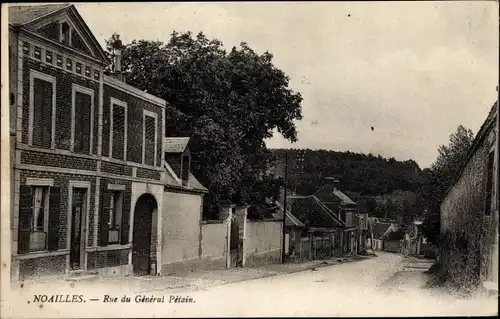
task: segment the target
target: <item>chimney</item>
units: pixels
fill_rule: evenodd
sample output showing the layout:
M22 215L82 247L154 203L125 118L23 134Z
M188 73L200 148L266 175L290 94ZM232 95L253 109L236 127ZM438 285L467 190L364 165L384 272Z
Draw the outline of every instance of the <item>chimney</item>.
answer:
M339 181L339 180L333 177L325 177L326 184L330 184L334 186L332 187L335 189L337 189L340 182Z
M122 42L120 39L120 35L118 34L113 34L112 39L112 47L113 63L113 67L112 72L117 79L121 81L123 81L121 65L121 61L122 55L121 57Z

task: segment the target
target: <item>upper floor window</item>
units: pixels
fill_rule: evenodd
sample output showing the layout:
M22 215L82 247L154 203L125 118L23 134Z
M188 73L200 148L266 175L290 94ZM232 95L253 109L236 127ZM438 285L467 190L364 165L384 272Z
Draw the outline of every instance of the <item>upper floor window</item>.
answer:
M60 38L62 43L69 46L71 45L71 28L67 22L63 22L61 25L61 29Z
M110 157L123 160L126 160L127 146L127 103L121 101L111 97L110 108Z
M34 70L30 70L30 94L28 136L28 144L45 148L54 148L55 134L56 90L56 82L55 77L44 74Z
M143 164L152 165L156 166L157 142L157 114L146 110L143 110L143 145L142 160Z
M72 96L72 118L71 141L71 150L78 153L91 153L93 136L94 100L94 91L90 89L74 84L73 83Z

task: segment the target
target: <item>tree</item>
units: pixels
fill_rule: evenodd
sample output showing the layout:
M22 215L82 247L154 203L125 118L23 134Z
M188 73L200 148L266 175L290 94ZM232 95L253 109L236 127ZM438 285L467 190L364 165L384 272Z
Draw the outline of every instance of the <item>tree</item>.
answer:
M432 164L430 169L426 169L422 172L421 195L426 200L427 206L427 213L422 226L425 235L431 243L438 243L440 228L440 204L444 198L448 189L452 186L458 177L463 166L465 165L469 151L473 143L474 135L471 130L459 125L456 132L450 134L450 140L448 145L441 145L438 150L439 154L435 162Z
M167 136L190 136L193 155L192 172L210 190L206 198L208 210L215 211L218 204L225 201L240 204L253 204L257 199L253 195L257 184L268 185L265 189L272 193L272 184L263 179L263 173L272 159L263 140L272 137L274 129L293 142L297 141L297 133L294 121L302 118L301 108L302 96L289 88L289 79L283 71L275 67L272 62L273 55L268 52L259 55L245 43L226 52L221 41L208 39L204 34L180 33L174 32L167 44L157 41L135 40L123 47L122 57L125 82L167 100Z

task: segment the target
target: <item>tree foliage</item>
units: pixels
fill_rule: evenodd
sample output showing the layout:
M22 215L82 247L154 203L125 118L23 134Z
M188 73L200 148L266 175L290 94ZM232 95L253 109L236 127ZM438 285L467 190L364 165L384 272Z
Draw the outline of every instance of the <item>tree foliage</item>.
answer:
M421 170L416 162L412 160L404 161L398 161L393 158L386 159L381 156L377 156L348 152L341 152L321 150L297 149L276 149L272 151L276 159L275 164L271 171L276 175L284 176L285 164L285 153L289 154L287 167L288 177L287 185L289 190L299 195L309 195L313 193L326 183L325 177L333 177L340 181L339 188L358 204L361 212L377 217L394 219L403 224L412 222L413 218L422 214L425 208L425 202L418 192L421 184Z
M271 158L264 142L276 130L293 143L298 138L294 121L302 118L301 108L302 96L288 88L289 78L285 73L273 65L271 53L258 54L245 43L226 52L221 41L207 38L204 34L180 33L174 32L168 42L135 40L123 47L122 62L126 82L168 101L166 135L170 137L179 136L191 136L192 161L192 173L210 190L205 199L207 210L213 213L219 203L254 204L256 200L255 193L257 189L266 194L275 191L264 187L275 187L275 183L269 181L262 175Z
M459 125L456 132L451 134L448 145L441 145L438 150L438 156L435 162L431 166L431 168L423 171L422 181L420 192L426 200L428 208L428 212L423 224L423 231L430 242L437 243L440 230L440 205L449 188L454 184L467 160L468 153L473 143L474 135L471 130Z

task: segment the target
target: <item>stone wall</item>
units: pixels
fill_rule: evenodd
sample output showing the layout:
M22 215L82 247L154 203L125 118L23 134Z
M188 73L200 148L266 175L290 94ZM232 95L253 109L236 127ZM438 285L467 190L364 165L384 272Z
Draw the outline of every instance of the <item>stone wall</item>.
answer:
M486 201L486 188L488 156L494 146L494 121L491 120L491 112L489 117L475 141L475 148L457 181L447 194L441 205L441 234L438 260L442 264L443 274L451 283L463 288L474 287L487 278L490 273L489 266L491 262L491 250L498 225L498 217L493 208L490 215L485 215ZM493 199L495 194L493 189Z

